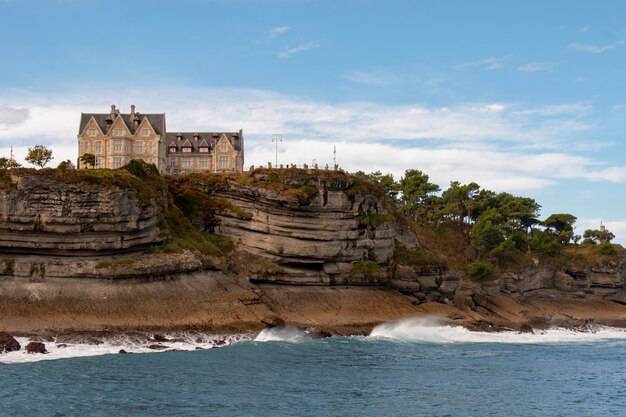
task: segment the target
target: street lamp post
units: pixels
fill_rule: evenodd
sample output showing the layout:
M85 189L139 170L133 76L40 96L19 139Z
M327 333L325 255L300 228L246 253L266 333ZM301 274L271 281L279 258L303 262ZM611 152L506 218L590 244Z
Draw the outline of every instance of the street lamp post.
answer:
M283 141L282 136L282 134L273 134L272 137L272 142L276 143L275 144L275 168L278 168L278 143Z

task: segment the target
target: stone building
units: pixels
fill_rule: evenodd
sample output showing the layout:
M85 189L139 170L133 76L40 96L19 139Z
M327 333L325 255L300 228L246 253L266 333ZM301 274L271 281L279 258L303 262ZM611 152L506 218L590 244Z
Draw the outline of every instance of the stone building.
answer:
M81 117L78 136L78 155L93 154L95 157L95 168L120 168L133 159L139 159L155 164L161 174L170 175L181 175L196 172L208 171L213 173L238 172L243 171L244 161L244 140L242 131L236 132L166 132L165 113L147 114L140 114L132 104L129 114L122 114L113 104L109 113L81 113ZM91 168L86 164L80 162L79 168Z

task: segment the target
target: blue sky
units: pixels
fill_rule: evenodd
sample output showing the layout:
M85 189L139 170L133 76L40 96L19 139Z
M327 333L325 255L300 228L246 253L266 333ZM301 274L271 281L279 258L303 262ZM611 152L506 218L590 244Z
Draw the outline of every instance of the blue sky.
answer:
M246 166L274 160L271 133L283 133L278 159L286 163L330 163L335 145L339 164L347 170L381 170L399 177L406 168L419 168L444 187L450 180L475 181L486 188L534 197L543 205L542 215L568 211L579 217L580 228L597 227L602 219L624 243L626 236L626 96L626 1L554 1L198 1L34 1L0 0L0 154L7 154L12 144L19 159L33 144L44 143L55 149L55 161L76 157L76 134L80 112L106 112L110 103L121 104L124 111L134 103L140 112L166 112L169 130L243 129L247 143Z

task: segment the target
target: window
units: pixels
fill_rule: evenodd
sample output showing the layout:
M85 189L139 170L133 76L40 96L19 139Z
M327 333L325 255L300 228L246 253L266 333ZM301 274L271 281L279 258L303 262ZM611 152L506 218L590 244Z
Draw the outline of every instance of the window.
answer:
M112 160L112 169L119 168L122 166L122 158L120 157L113 157Z
M126 142L124 146L124 151L127 155L128 154L131 152L131 147L130 143Z
M134 150L135 154L142 154L143 152L143 142L139 141L135 143L135 148Z
M183 158L182 161L182 168L191 168L191 158Z
M199 146L198 150L200 154L201 153L208 153L209 151L209 147L207 146Z
M150 152L150 155L153 151L153 145L152 141L148 141L147 144L147 148L149 154Z
M96 129L88 129L88 136L93 137L97 136L96 135Z
M94 153L99 154L101 153L102 149L102 142L100 141L96 141L95 144Z
M147 137L149 134L149 130L146 128L142 128L140 132L141 136Z
M112 148L112 152L122 152L122 140L113 140Z
M208 158L203 158L199 159L199 168L204 169L208 169L209 167L209 162Z
M228 150L227 144L224 140L222 143L221 141L220 147L220 151L225 152Z
M95 168L101 168L102 160L102 158L96 157L95 160Z
M229 157L227 156L220 156L219 159L219 167L220 169L224 169L228 168L229 164Z
M81 141L81 153L83 154L88 152L88 143L85 139L85 141Z
M190 153L192 152L192 148L190 147L183 147L182 150L183 153Z
M123 136L124 134L124 129L116 128L115 130L114 128L113 135L116 136Z

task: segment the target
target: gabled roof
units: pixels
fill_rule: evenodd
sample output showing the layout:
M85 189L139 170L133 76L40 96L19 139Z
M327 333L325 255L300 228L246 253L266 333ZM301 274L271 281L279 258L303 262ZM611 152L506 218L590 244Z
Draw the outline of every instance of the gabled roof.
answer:
M81 113L81 117L78 135L82 134L92 116L102 131L106 134L109 128L109 127L106 123L106 118L111 114L107 113ZM157 135L162 135L165 131L165 113L157 114L144 114L136 113L139 117L140 125L144 118L147 118L151 125ZM137 129L130 117L130 114L120 114L116 117L122 117L122 119L133 135Z
M209 146L214 137L221 138L225 136L229 141L236 151L240 151L241 147L240 132L181 132L169 133L166 133L166 143L174 142L178 146L190 146L185 144L188 140L195 150L199 146ZM195 138L195 137L197 137L197 142Z

